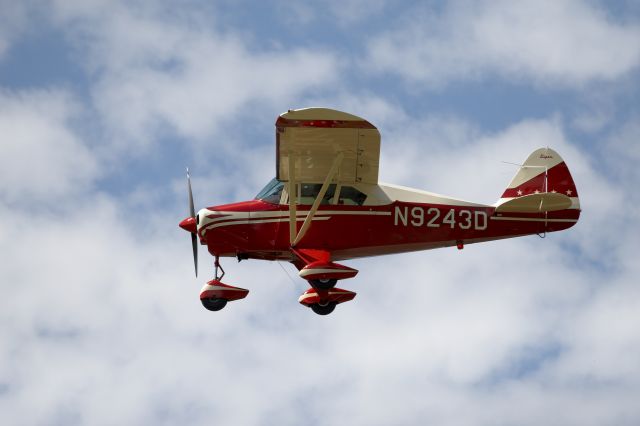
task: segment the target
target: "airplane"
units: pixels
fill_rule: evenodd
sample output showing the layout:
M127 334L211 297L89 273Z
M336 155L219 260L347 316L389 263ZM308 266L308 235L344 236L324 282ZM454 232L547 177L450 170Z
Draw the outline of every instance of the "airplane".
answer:
M299 276L311 285L299 298L299 303L322 315L331 314L337 305L353 299L357 293L336 287L337 282L355 277L359 271L336 262L350 259L448 247L463 249L464 245L536 234L541 235L570 228L577 223L581 212L577 189L567 166L559 154L550 148L540 148L530 154L496 203L492 205L471 202L420 190L378 182L380 134L375 126L361 117L328 108L304 108L285 112L276 119L276 176L252 200L204 208L195 213L189 171L187 177L190 216L181 221L179 226L191 234L196 277L198 272L197 243L205 245L214 259L215 276L202 287L200 294L201 304L210 311L220 311L229 302L245 298L250 290L223 283L224 270L219 262L222 257L290 262L297 268Z

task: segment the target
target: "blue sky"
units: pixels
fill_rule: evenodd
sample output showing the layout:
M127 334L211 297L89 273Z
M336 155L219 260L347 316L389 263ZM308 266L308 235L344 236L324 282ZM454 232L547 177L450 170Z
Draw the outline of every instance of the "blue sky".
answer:
M0 0L0 245L2 249L0 320L0 411L6 424L425 424L639 424L640 414L635 396L640 392L640 297L637 256L640 117L640 8L635 1L456 1L402 2L350 0L299 3L232 1L6 1ZM289 264L225 261L228 283L251 289L248 298L217 313L206 312L197 300L200 287L214 270L201 249L200 278L193 278L189 238L176 224L188 214L184 168L191 166L196 207L252 198L275 173L273 122L282 111L309 106L333 107L364 117L379 127L382 137L381 180L487 203L495 202L516 170L501 161L520 162L536 147L551 146L566 159L580 192L583 211L579 224L566 232L473 246L346 262L361 272L345 286L359 295L327 318L317 316L296 303L306 286Z

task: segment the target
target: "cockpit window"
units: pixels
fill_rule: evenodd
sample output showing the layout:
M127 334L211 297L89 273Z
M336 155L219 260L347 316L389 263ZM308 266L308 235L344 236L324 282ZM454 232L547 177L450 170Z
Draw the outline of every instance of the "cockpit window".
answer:
M263 201L275 204L279 204L284 183L274 178L257 194L255 198Z

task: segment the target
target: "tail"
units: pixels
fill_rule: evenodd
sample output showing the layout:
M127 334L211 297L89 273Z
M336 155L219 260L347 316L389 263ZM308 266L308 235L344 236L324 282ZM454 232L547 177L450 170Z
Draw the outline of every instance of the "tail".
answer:
M551 148L541 148L530 154L496 204L496 212L543 213L570 209L579 211L580 207L577 189L567 166L561 156Z

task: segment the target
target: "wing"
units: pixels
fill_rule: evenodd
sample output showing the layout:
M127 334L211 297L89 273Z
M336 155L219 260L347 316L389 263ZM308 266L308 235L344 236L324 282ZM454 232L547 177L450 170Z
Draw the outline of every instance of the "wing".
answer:
M358 183L377 184L380 148L380 134L376 127L367 121L354 115L339 111L325 108L305 108L307 109L291 110L280 115L276 122L276 176L278 180L286 182L290 180L289 162L294 161L294 180L298 182L313 183L323 182L329 173L337 156L342 152L343 156L335 181L343 183Z

